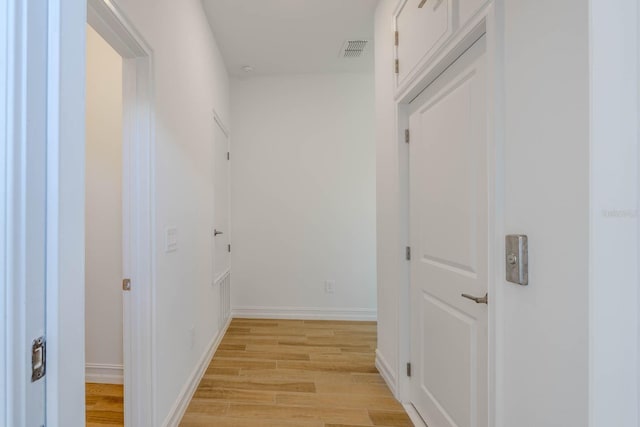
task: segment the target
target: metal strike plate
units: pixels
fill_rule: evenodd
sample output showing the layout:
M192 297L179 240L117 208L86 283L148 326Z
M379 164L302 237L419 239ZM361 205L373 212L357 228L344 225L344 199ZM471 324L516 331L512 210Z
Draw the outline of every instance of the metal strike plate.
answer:
M32 348L32 373L31 382L35 382L44 377L46 370L46 342L44 337L40 337L33 341Z
M506 251L505 265L506 267L506 281L525 286L528 285L528 243L526 235L507 235L505 239Z

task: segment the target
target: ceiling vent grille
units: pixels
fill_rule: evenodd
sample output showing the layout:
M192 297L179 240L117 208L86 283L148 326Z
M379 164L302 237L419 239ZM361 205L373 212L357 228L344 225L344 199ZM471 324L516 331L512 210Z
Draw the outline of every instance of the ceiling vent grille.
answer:
M341 57L348 58L355 58L361 56L368 42L367 40L348 40L344 45L343 49L341 53Z

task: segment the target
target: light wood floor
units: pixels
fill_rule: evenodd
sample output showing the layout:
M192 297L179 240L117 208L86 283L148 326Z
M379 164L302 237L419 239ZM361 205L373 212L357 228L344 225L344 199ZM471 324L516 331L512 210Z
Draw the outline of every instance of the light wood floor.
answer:
M376 342L376 324L372 322L355 322L234 319L207 370L181 423L181 427L353 427L366 426L409 427L413 426L402 407L394 398L374 366Z
M100 384L86 383L86 427L100 427L107 426L111 427L124 425L123 396L123 385Z
M355 322L234 319L205 374L180 425L182 427L359 427L364 426L407 427L413 426L400 404L395 400L374 366L376 342L376 324L372 322ZM95 384L87 384L87 427L123 426L122 386Z

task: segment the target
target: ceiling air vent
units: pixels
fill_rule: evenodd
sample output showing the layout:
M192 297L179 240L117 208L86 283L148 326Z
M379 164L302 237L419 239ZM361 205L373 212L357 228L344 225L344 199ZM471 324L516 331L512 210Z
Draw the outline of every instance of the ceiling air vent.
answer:
M346 58L353 58L361 56L368 42L367 40L348 40L344 45L340 56Z

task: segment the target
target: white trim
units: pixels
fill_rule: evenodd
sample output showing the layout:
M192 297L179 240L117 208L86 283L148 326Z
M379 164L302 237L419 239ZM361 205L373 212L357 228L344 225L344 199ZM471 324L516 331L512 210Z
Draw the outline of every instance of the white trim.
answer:
M124 365L102 364L91 364L87 363L85 369L85 381L89 383L116 384L123 384L124 380Z
M384 380L394 396L395 396L397 400L402 401L399 397L397 385L398 385L397 379L394 373L394 369L390 366L380 351L376 349L375 365Z
M424 420L422 419L413 405L409 403L404 403L403 406L407 414L413 423L415 427L428 427Z
M84 121L77 118L84 115L84 93L86 10L86 2L75 0L51 0L47 3L49 8L48 37L48 88L47 105L48 109L47 174L47 241L46 245L47 267L46 321L47 343L46 420L47 427L64 427L74 425L83 425L85 421L84 364L84 195L82 183L84 179Z
M47 110L48 54L47 25L50 11L40 4L12 0L5 3L3 16L6 21L4 43L6 61L3 66L3 102L6 109L3 113L5 140L2 146L4 163L2 183L3 202L3 280L4 304L0 309L7 322L3 331L6 363L3 382L6 386L6 425L17 426L45 424L45 380L31 382L31 366L29 352L34 339L45 334L46 261L45 257L46 231L44 221L46 213Z
M377 321L377 310L365 308L320 308L298 307L265 307L256 306L252 307L232 307L232 318L279 319L322 320L368 321Z
M200 359L186 383L183 387L168 414L165 420L162 424L163 427L177 427L185 413L201 380L215 353L231 322L230 317L224 326L213 339L208 347Z
M9 21L8 10L9 3L5 2L0 7L0 138L3 142L0 146L0 181L0 273L0 311L0 425L10 425L7 407L11 393L6 374L9 367L7 362L6 351L9 344L7 340L7 331L12 329L11 319L8 315L7 297L8 279L6 275L7 235L6 208L8 192L6 185L6 148L8 144L8 137L6 124L8 120L7 108L9 104L8 94L9 90L7 77L10 58L7 44L8 38L8 25Z

